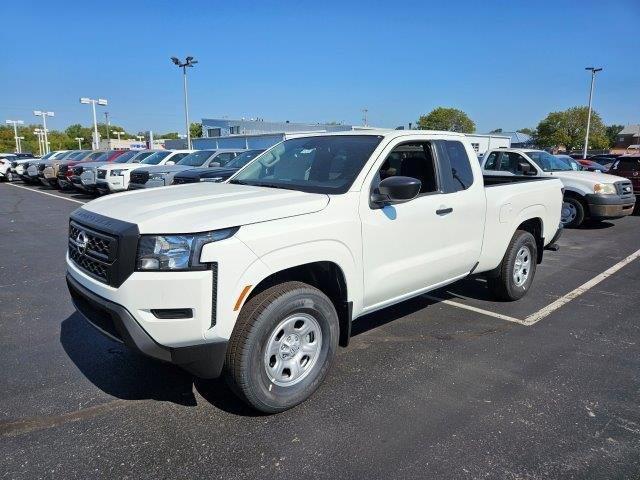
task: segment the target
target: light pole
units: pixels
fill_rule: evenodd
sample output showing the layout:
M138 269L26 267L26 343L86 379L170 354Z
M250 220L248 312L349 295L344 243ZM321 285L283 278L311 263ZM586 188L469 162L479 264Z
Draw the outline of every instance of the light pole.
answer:
M141 135L137 135L136 137L138 140L138 141L142 142L140 141L144 140L145 137Z
M46 117L51 117L55 116L54 112L42 110L34 110L33 112L35 116L39 116L42 117L43 124L44 146L43 150L45 154L49 153L49 145L47 133L48 132L46 124Z
M124 135L126 133L123 131L115 131L113 132L116 136L117 135L118 142L120 142L120 135Z
M104 112L105 117L105 121L107 138L107 150L111 150L110 137L110 131L109 112L107 111Z
M38 142L39 155L42 156L43 154L42 137L42 133L41 129L34 129L33 133L37 136Z
M79 150L82 150L82 141L85 139L82 137L75 137L75 140L78 141L78 146Z
M190 149L192 148L191 139L188 106L187 79L186 67L192 68L198 61L189 55L184 62L180 61L177 57L171 57L172 62L177 66L183 70L183 78L184 98L185 118L187 141L187 148Z
M109 105L106 99L94 99L83 97L79 100L81 104L91 104L92 108L94 127L94 136L93 149L98 151L99 147L99 138L97 125L96 110L96 104L103 106Z
M18 135L17 125L21 125L25 123L21 120L6 120L6 124L12 124L14 129L14 137L16 144L16 153L21 153L21 146L20 141Z
M589 98L588 115L586 132L584 148L583 153L583 158L587 159L588 144L590 127L590 123L592 108L592 99L594 87L595 77L596 73L601 71L604 69L601 67L587 67L584 69L591 72L591 78Z

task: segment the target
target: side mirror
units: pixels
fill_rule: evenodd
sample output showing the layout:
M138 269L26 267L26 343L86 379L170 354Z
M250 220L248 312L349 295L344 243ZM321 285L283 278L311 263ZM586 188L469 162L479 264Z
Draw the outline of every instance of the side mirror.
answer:
M415 178L402 176L392 176L381 181L371 196L371 203L377 205L401 203L412 200L418 196L421 186L421 181Z
M520 162L518 165L518 171L523 175L527 176L536 175L536 174L535 170L532 170L531 166L529 163L525 162Z
M175 162L170 160L166 162L166 165L171 166L171 165L175 165Z

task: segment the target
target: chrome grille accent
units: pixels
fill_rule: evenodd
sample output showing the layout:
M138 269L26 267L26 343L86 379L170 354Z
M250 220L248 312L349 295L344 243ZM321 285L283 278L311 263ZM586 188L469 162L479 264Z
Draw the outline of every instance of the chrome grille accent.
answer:
M130 182L133 183L144 184L148 181L149 177L149 172L143 171L145 172L139 172L133 171L131 174L130 178Z

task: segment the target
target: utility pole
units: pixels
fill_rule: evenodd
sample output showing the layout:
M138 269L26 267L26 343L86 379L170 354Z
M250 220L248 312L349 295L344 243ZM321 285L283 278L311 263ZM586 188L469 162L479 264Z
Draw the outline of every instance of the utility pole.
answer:
M17 125L21 125L25 123L21 120L6 120L6 124L12 124L14 129L14 137L16 145L16 153L21 153L21 144L20 139L18 135Z
M35 116L39 116L42 117L43 124L44 146L44 154L49 153L49 145L47 132L48 132L46 124L46 117L54 117L55 113L51 111L39 110L34 110L33 112Z
M110 137L110 131L109 112L107 111L104 112L105 118L106 129L107 139L107 150L111 150Z
M190 128L188 105L187 75L186 67L192 67L199 62L193 58L195 57L187 56L184 62L180 61L177 57L171 57L172 62L177 66L183 70L183 83L184 97L185 119L185 124L187 139L187 148L190 149L192 148Z
M40 129L34 129L33 133L37 136L38 142L39 156L43 156L44 155L43 150L43 138L42 140L43 131Z
M367 118L368 110L366 107L362 109L363 115L363 126L367 127L368 125L368 120Z
M97 125L96 108L96 104L103 106L109 105L106 99L93 99L85 97L80 97L80 104L91 104L92 108L94 128L94 136L93 149L98 151L100 147L99 144L99 137Z
M588 113L585 141L583 153L583 158L587 159L588 146L590 126L591 115L592 109L592 100L594 87L595 77L596 73L601 71L604 69L601 67L586 67L585 70L591 71L591 78L589 98Z

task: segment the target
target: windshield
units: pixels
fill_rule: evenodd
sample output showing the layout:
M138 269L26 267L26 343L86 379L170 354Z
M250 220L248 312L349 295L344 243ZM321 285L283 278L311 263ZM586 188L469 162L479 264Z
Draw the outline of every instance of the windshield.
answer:
M48 159L57 153L58 152L50 152L39 158L41 159L38 160L44 160Z
M184 158L177 162L177 165L189 166L198 167L203 165L209 158L215 154L215 151L209 151L200 151L192 153L184 157Z
M539 165L542 170L546 172L559 171L574 171L580 169L577 163L569 163L569 161L564 158L560 158L543 151L527 151L526 154Z
M86 160L92 160L90 161L96 160L105 153L101 152L93 152L84 159Z
M374 135L332 135L290 139L274 146L236 175L229 183L289 189L317 193L328 193L339 194L347 191L383 137Z
M96 157L94 161L98 162L102 162L102 161L106 162L110 154L110 152L105 152L103 153L97 157Z
M80 158L87 154L87 152L85 151L80 151L76 152L73 152L64 159L75 159Z
M125 153L124 153L118 157L117 158L114 162L115 163L126 163L138 153L137 151L129 151Z
M143 160L156 152L152 151L147 151L139 152L138 150L138 154L134 159L134 163L139 163Z
M237 157L225 165L225 167L232 168L241 168L247 164L257 156L265 150L254 150L252 151L248 151L238 155Z
M162 152L157 152L144 159L144 160L139 163L143 164L152 165L156 165L158 164L165 158L173 152L170 151L160 151Z

